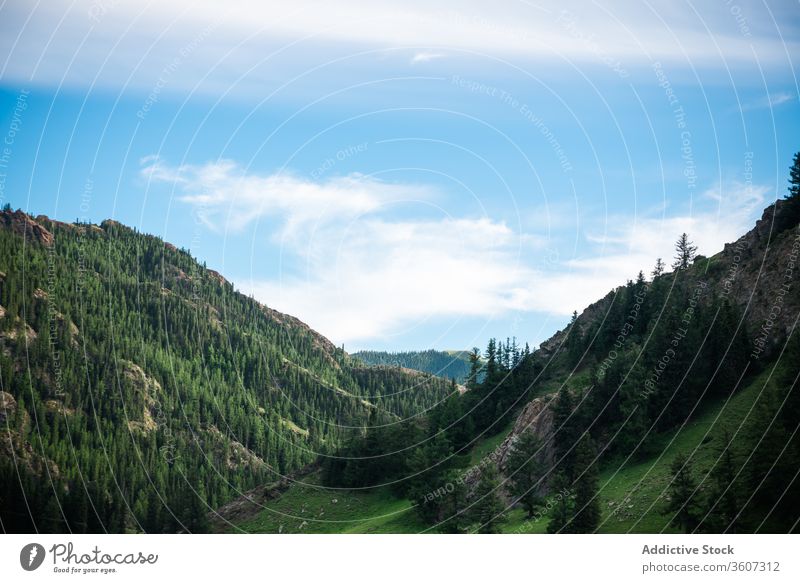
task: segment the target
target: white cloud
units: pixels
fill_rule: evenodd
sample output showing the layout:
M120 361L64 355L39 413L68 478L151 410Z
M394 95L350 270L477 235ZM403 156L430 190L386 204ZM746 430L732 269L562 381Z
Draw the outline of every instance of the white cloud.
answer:
M424 185L391 184L364 175L353 175L317 182L285 174L249 175L231 161L173 167L149 156L141 173L154 183L167 183L177 189L181 201L193 205L208 226L216 230L241 228L260 217L270 216L279 220L279 235L287 265L302 266L304 276L298 275L298 267L268 280L238 281L240 288L271 307L296 315L339 343L388 335L431 318L468 316L489 317L517 309L525 287L534 277L534 271L522 263L521 258L542 246L541 239L516 233L504 223L485 218L444 218L407 220L394 217L389 202L432 201L437 191Z
M792 101L797 101L797 96L788 92L778 92L769 94L759 99L742 104L742 110L746 111L758 109L771 109Z
M365 214L371 213L392 202L430 199L435 191L424 185L388 183L360 173L334 177L322 182L312 181L284 172L263 176L247 173L232 160L221 160L201 165L186 165L171 167L156 157L148 156L142 160L142 175L154 182L165 182L173 185L181 192L180 200L196 207L199 217L211 228L239 230L262 217L278 217L284 221L280 236L285 239L292 239L314 227L319 228L332 222L348 221Z
M199 91L215 91L258 87L263 95L265 81L284 80L337 57L367 50L407 48L419 50L419 54L458 51L507 58L519 57L551 63L564 59L603 66L599 56L617 61L626 68L656 60L713 67L741 64L792 67L788 56L799 51L791 11L797 8L772 2L768 10L757 0L737 0L737 16L725 2L696 4L690 8L667 0L644 3L588 3L575 0L488 3L477 0L339 2L259 0L228 0L222 10L217 0L165 0L149 3L127 0L54 0L35 4L14 0L4 4L0 48L8 57L2 73L5 79L50 83L123 85L150 89L169 66L163 89L197 89L194 83L203 78ZM387 66L380 58L374 58L375 69L366 72L367 64L359 61L358 70L368 75Z
M346 232L331 230L316 239L310 254L308 278L290 277L277 281L253 281L243 287L259 299L289 313L299 314L313 326L340 343L392 336L401 333L432 318L493 317L518 308L518 297L534 272L520 263L520 238L505 225L488 219L446 219L426 221L393 221L376 218L352 224ZM529 239L521 241L527 251L537 248L535 241Z
M789 93L777 93L769 96L769 104L771 107L775 107L784 103L786 103L796 99L796 96Z
M270 278L237 279L240 288L271 307L297 316L337 342L358 342L401 334L436 317L450 323L460 318L494 318L513 312L537 312L563 316L582 309L641 270L648 271L659 256L669 263L678 234L688 232L703 254L713 254L751 228L754 214L761 209L768 191L766 187L735 183L709 190L700 199L706 203L701 212L671 217L614 217L593 226L593 232L605 231L604 236L588 235L588 252L545 269L536 266L549 242L534 235L516 233L504 223L487 218L398 219L386 203L413 200L426 202L438 194L424 185L390 184L359 174L316 182L284 174L260 175L245 172L232 161L171 167L149 156L142 171L151 181L171 183L213 229L240 228L259 217L270 216L282 221L277 235L287 256L280 264L296 267Z
M496 317L513 312L534 312L565 316L588 306L610 290L634 278L640 269L648 274L658 256L670 264L677 236L687 231L703 255L713 255L752 227L753 217L762 207L767 188L755 187L751 190L725 190L729 195L720 202L719 208L690 215L659 218L614 217L607 223L618 226L604 239L593 239L588 253L543 270L533 265L542 252L543 241L534 237L521 237L523 253L516 252L520 238L506 227L485 219L421 223L393 224L380 221L367 223L359 237L339 243L335 261L327 262L324 254L306 279L290 278L281 282L253 282L249 288L255 296L308 320L326 334L342 342L367 340L401 333L429 318Z
M359 174L317 182L283 174L262 176L246 173L231 161L171 167L155 158L148 158L142 172L153 181L170 183L178 189L181 200L194 206L212 228L241 228L262 215L277 218L287 271L268 278L234 278L240 288L271 307L297 316L337 342L359 342L401 334L434 318L450 324L461 318L496 318L515 312L537 312L562 316L581 309L643 270L647 272L659 256L669 263L678 234L688 232L703 254L713 254L748 230L768 191L766 187L735 183L707 191L701 198L703 209L690 214L665 217L609 217L605 236L587 236L587 252L542 270L540 260L552 243L538 236L516 232L504 223L485 217L399 218L386 203L407 200L428 201L438 193L425 185L390 184ZM593 233L603 230L604 224L593 224Z
M411 64L423 63L442 58L443 58L445 54L425 51L415 53L411 60Z

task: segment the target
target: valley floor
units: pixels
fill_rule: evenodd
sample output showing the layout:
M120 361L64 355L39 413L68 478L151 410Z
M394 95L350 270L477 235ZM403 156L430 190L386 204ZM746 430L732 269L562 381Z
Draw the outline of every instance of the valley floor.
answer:
M670 478L670 463L679 452L692 456L701 488L703 479L714 464L726 434L736 439L745 432L760 397L771 377L771 367L750 381L749 385L728 399L712 404L678 430L658 436L654 449L661 452L653 457L637 460L620 460L608 463L600 478L600 491L602 515L599 533L642 533L677 532L669 523L669 516L662 514ZM417 516L410 501L396 498L386 488L378 489L341 491L321 488L318 473L303 477L304 483L296 483L279 497L269 502L256 516L229 528L229 532L268 533L409 533L432 532ZM502 531L508 533L546 533L548 519L546 505L540 517L528 521L523 510L516 508L509 510ZM499 434L477 444L472 453L475 462L494 449L508 432L509 428ZM769 516L760 530L769 530Z

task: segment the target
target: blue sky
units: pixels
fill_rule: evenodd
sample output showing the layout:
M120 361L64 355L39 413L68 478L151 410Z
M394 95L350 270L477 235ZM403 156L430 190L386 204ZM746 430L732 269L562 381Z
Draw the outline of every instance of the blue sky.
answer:
M684 230L710 255L748 229L769 202L784 194L791 154L800 148L800 109L795 68L800 10L795 2L642 3L621 7L603 3L455 2L226 2L224 13L212 2L10 2L0 8L0 97L6 164L0 171L1 202L66 221L116 219L184 247L267 305L298 316L348 350L482 347L490 336L515 336L536 346L592 301L672 252L672 242Z

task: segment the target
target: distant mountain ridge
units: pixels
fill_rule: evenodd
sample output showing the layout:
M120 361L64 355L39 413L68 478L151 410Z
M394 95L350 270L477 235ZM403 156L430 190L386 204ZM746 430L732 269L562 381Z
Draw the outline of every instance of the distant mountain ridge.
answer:
M387 366L411 369L454 380L461 385L465 382L470 372L469 352L456 350L450 351L442 351L430 349L419 351L402 351L394 352L365 350L352 353L352 357L372 366Z

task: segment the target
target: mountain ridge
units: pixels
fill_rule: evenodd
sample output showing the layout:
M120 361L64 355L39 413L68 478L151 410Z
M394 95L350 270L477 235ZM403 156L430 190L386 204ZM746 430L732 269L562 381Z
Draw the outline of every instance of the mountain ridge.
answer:
M352 357L372 366L387 366L424 372L438 376L452 379L461 384L465 383L470 371L469 352L464 350L458 351L442 351L431 349L425 350L384 351L368 350L363 350L352 353Z

